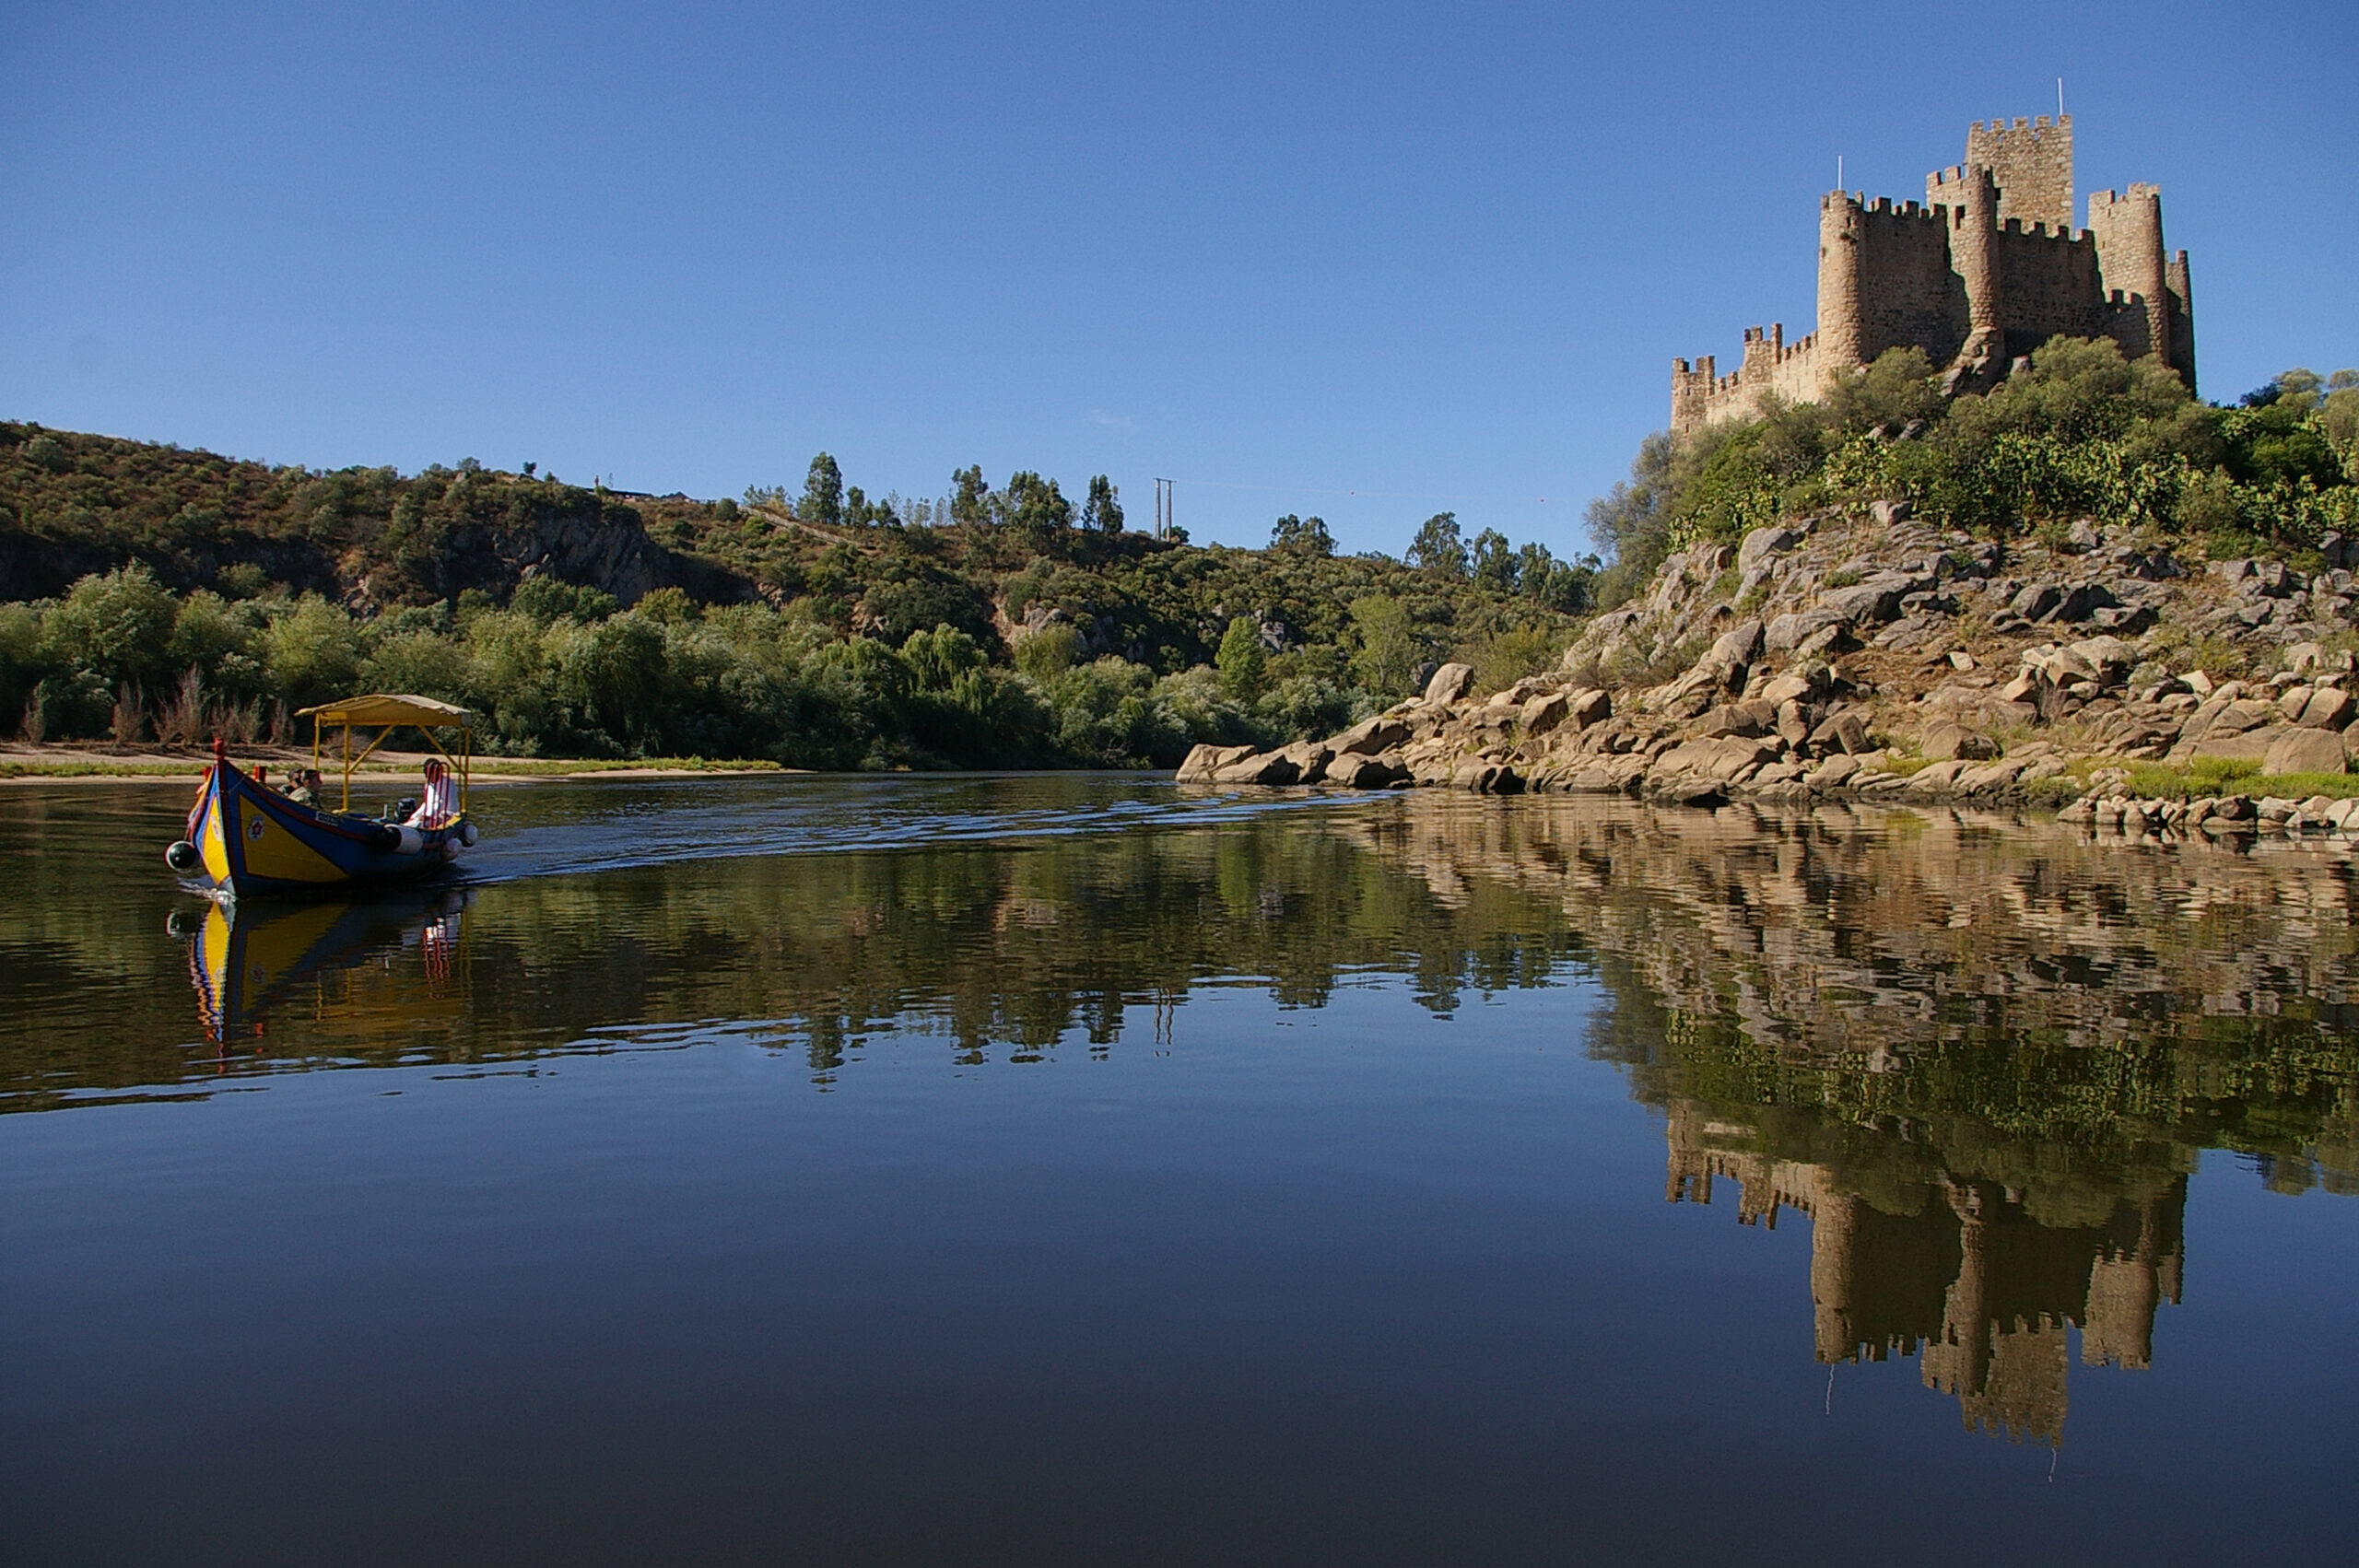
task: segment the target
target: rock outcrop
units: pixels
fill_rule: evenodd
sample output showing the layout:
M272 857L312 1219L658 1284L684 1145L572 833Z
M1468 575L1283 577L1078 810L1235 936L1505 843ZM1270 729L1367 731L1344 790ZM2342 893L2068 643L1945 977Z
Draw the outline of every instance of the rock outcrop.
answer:
M2113 799L2091 766L2154 761L2278 774L2341 773L2359 731L2359 663L2350 650L2359 585L2341 563L2359 550L2330 536L2318 574L2247 559L2189 570L2165 549L2083 521L2060 546L1998 544L1933 529L1891 506L1872 517L1812 519L1757 527L1736 546L1701 543L1669 557L1644 596L1593 619L1554 670L1484 695L1467 664L1441 665L1420 694L1329 739L1262 753L1200 745L1180 768L1182 781L1639 793L1668 801L1713 804L1735 795L1795 802L1828 795L1918 800L1966 796Z

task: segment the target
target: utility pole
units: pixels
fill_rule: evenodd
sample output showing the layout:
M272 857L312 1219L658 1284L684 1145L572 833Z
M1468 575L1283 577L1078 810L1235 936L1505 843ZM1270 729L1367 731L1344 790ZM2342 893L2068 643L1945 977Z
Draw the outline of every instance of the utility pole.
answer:
M1176 481L1166 478L1156 478L1156 510L1155 537L1158 540L1168 539L1174 521L1174 509Z

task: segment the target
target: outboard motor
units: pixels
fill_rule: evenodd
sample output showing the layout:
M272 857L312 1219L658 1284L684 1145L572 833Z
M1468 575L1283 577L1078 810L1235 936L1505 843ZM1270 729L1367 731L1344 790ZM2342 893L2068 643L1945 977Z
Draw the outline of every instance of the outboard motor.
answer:
M170 843L164 854L168 867L177 873L185 875L194 872L202 865L202 858L197 847L185 838Z

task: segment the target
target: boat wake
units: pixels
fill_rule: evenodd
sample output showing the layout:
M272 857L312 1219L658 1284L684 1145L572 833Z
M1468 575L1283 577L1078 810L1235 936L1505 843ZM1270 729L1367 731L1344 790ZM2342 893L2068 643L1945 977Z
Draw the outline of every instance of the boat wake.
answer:
M1072 799L1050 807L1038 806L1039 779L1027 777L1017 792L1001 778L910 779L830 777L635 787L627 796L618 784L560 792L534 788L530 804L560 806L559 819L495 825L463 867L463 881L475 885L534 877L592 873L704 860L889 850L962 843L991 844L1151 829L1181 830L1310 811L1367 808L1368 798L1322 794L1218 794L1184 791L1164 781L1076 780Z

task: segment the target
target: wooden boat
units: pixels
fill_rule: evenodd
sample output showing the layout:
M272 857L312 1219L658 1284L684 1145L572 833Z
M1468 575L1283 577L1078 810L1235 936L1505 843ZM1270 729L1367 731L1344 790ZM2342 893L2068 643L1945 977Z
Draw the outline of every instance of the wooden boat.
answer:
M466 811L472 717L465 709L418 696L370 695L304 709L299 716L312 718L314 765L322 755L323 731L341 731L342 787L338 810L303 804L257 780L232 764L219 740L188 821L187 837L168 848L165 861L175 872L205 880L214 893L229 897L323 891L355 883L422 877L444 872L478 837ZM350 812L351 775L396 729L417 728L457 778L456 811L431 825L376 819ZM461 750L454 758L435 733L445 729L457 731ZM357 755L352 751L355 728L380 730Z

